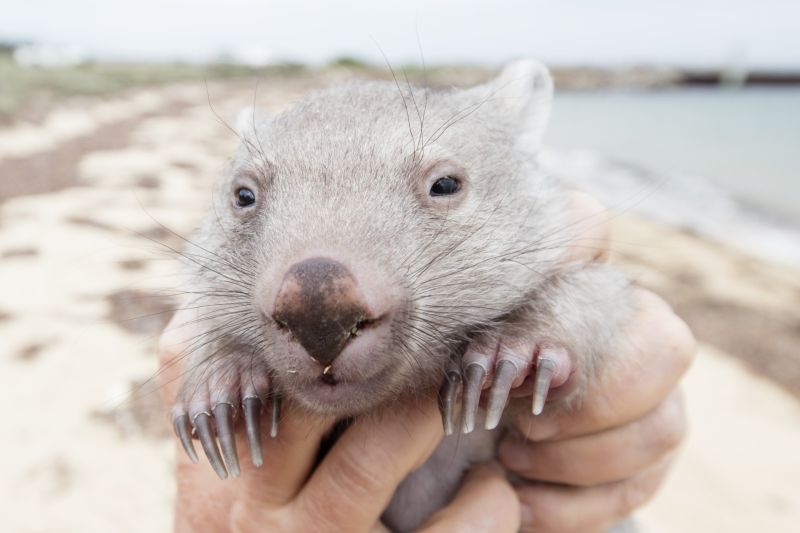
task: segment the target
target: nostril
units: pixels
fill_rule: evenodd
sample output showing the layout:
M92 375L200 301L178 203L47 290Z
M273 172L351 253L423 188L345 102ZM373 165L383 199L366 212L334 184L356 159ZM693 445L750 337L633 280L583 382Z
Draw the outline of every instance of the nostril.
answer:
M324 258L312 258L293 265L284 276L269 314L278 330L288 335L290 340L299 343L310 356L326 367L342 352L347 343L378 323L382 317L375 318L375 314L366 304L356 279L344 265L333 260Z
M363 319L357 321L350 331L351 336L354 337L358 336L361 332L361 331L368 322L368 321L369 320Z
M363 331L371 328L377 326L379 322L383 320L384 316L380 316L380 317L372 319L373 318L364 318L358 319L350 331L350 335L354 338L364 332Z

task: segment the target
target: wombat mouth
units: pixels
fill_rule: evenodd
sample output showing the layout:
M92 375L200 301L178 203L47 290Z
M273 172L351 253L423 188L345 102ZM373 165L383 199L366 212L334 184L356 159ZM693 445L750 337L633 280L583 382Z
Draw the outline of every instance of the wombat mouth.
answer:
M321 382L327 385L331 386L335 386L337 383L337 381L335 377L332 373L325 374L323 370L323 374L319 378Z
M362 400L366 390L370 390L379 386L382 379L372 379L367 382L363 381L352 381L341 380L334 377L321 375L319 378L307 383L293 395L294 400L299 400L313 411L326 412L330 410L346 410L349 416L375 406L362 404Z

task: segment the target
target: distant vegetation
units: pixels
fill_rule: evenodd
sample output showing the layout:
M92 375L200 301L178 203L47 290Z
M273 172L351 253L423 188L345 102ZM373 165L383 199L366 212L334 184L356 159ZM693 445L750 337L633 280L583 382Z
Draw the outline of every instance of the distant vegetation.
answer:
M366 69L372 66L360 59L353 56L341 56L329 62L329 66L335 67L361 68Z
M67 96L100 95L128 88L174 82L213 80L229 78L274 75L293 75L305 70L303 66L295 64L281 64L264 67L253 67L229 63L212 63L204 65L184 63L105 63L87 62L76 66L54 67L30 67L18 65L12 58L13 47L0 45L0 118L9 116L21 108L31 105L42 104Z
M392 79L386 64L372 63L350 55L340 56L321 68L314 68L296 63L279 63L258 67L243 65L223 57L220 61L204 64L174 62L170 63L99 62L87 61L67 66L23 66L14 61L14 49L21 44L0 41L0 121L27 107L42 105L64 97L101 95L129 88L177 82L195 82L237 78L287 77L301 75L318 75L328 71L346 70L358 77ZM696 72L650 67L635 67L616 69L572 67L552 69L557 89L592 90L602 88L636 88L643 89L685 85L707 84L711 85L730 84L724 73L716 71ZM415 64L393 64L392 69L400 84L410 83L434 86L468 86L487 80L495 72L491 68L472 65L440 65L423 67ZM800 75L795 73L748 73L747 77L738 77L735 84L784 83L800 83Z
M325 71L348 70L365 77L389 79L390 74L384 64L375 65L352 56L342 56L319 68L313 68L297 63L279 63L258 67L249 66L223 60L214 63L200 64L175 62L169 63L94 62L90 61L68 66L24 66L15 62L13 56L14 45L0 43L0 119L7 118L25 107L41 105L69 96L95 96L135 87L156 85L168 83L241 78L261 78L271 76L288 77L303 74L318 74ZM424 69L416 65L392 65L400 83L426 83L432 85L469 85L487 78L492 70L486 68L466 66L442 66Z
M7 56L12 54L17 45L13 43L0 41L0 56Z

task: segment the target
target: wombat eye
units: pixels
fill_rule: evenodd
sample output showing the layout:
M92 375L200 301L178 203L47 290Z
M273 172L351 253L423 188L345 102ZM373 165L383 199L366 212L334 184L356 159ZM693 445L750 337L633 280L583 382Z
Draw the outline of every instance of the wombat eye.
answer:
M429 194L432 196L441 196L454 194L460 190L461 186L460 182L456 179L450 176L446 176L438 179L431 187Z
M255 193L250 189L245 187L241 187L236 190L236 205L239 207L246 207L251 205L255 203L256 199Z

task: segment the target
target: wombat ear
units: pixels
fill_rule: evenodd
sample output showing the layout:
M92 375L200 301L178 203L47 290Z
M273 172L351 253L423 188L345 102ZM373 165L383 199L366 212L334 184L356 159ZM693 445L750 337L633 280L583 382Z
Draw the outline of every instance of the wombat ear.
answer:
M270 114L264 110L254 107L244 107L238 114L235 126L236 131L243 140L251 139L255 139L258 133L270 119Z
M526 150L537 151L541 147L542 139L549 117L553 94L553 82L547 67L535 60L527 59L512 62L503 69L499 76L489 83L490 92L489 97L508 113L508 118L519 127L518 145Z

